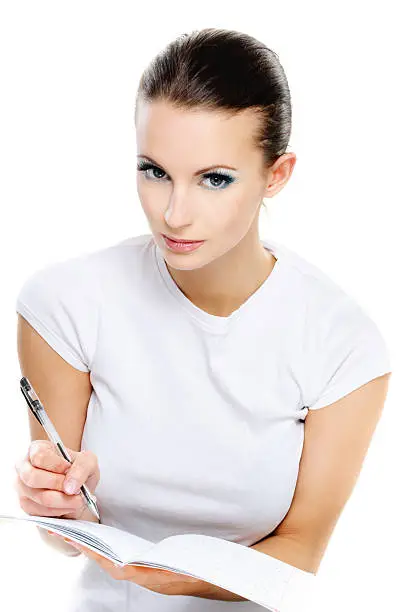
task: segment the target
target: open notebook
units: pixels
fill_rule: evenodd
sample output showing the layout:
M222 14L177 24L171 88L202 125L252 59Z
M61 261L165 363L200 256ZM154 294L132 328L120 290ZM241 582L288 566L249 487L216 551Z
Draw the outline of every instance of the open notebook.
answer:
M254 602L274 612L283 612L294 609L287 604L293 594L301 600L316 578L315 574L294 568L289 564L249 547L230 541L210 536L190 533L167 537L156 543L144 539L124 530L94 522L29 515L6 515L0 515L0 521L13 521L17 520L30 521L36 525L69 538L120 565L138 565L163 569L191 576L213 584Z

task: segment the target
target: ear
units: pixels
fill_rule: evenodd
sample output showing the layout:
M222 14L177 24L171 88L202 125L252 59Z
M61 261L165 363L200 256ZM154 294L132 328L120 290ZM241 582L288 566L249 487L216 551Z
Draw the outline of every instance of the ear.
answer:
M287 153L280 156L269 169L266 176L266 187L262 197L270 198L277 194L285 185L288 181L293 171L296 161L296 157L295 153Z

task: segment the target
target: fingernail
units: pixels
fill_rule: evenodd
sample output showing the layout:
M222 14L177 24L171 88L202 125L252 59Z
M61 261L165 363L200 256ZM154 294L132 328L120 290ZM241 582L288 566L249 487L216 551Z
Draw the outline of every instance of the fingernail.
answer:
M74 547L76 547L76 545L70 540L66 538L63 538L64 541Z
M72 479L66 479L64 483L64 489L67 494L72 494L76 492L79 487L79 486L76 480Z

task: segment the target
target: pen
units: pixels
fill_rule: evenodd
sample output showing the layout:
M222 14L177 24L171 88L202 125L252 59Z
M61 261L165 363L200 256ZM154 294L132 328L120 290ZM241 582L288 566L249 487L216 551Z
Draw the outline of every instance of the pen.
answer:
M68 462L73 463L65 447L54 426L48 416L43 405L41 403L30 382L25 376L20 379L20 388L32 413L42 426L50 439L56 446L62 455ZM83 494L90 510L98 519L100 522L100 517L96 501L96 497L92 495L84 483L80 488L80 490Z

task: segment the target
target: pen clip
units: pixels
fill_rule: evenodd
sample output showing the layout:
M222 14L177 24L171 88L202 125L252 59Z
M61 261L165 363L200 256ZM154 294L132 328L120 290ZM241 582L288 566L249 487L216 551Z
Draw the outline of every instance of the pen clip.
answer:
M20 389L32 413L39 423L42 425L42 423L37 413L35 404L40 402L28 381L27 377L23 377L20 381ZM32 400L28 392L31 391L37 399L36 400Z

